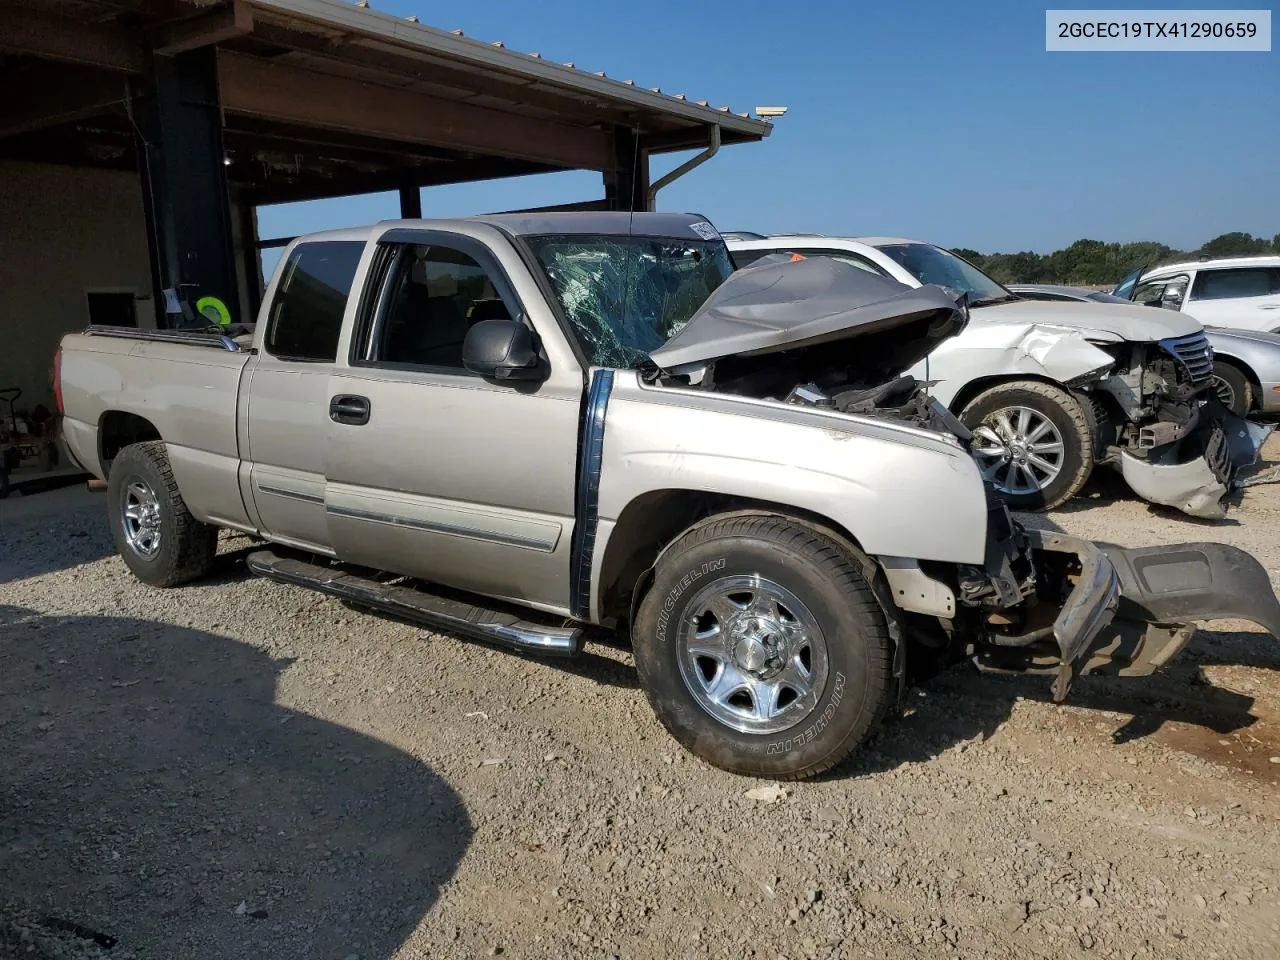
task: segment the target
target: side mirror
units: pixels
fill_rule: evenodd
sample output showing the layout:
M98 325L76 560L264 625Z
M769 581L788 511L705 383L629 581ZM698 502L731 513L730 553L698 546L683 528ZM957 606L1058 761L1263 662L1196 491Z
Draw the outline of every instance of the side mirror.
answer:
M539 380L545 377L532 332L525 324L508 319L490 319L477 322L469 329L463 342L462 355L463 365L467 370L490 379L503 380Z
M1162 291L1160 302L1160 307L1176 311L1179 310L1185 293L1185 285L1181 284L1168 284Z

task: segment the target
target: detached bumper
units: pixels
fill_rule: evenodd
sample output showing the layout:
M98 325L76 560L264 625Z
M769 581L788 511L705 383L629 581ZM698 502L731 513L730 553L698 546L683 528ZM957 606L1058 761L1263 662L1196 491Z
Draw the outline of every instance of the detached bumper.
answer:
M1045 531L1026 531L1034 551L1073 554L1080 564L1076 584L1055 620L1051 631L1060 653L1052 690L1055 701L1064 699L1076 675L1092 673L1147 675L1171 660L1192 637L1196 622L1218 619L1243 619L1257 624L1280 638L1280 605L1265 569L1253 556L1235 547L1212 543L1189 543L1138 549L1099 544Z
M1261 447L1275 426L1255 424L1222 410L1217 416L1203 418L1203 425L1181 441L1146 459L1139 458L1126 451L1121 454L1120 468L1125 480L1134 492L1149 502L1174 507L1192 516L1209 519L1223 519L1226 514L1226 499L1247 484L1248 475L1259 465Z

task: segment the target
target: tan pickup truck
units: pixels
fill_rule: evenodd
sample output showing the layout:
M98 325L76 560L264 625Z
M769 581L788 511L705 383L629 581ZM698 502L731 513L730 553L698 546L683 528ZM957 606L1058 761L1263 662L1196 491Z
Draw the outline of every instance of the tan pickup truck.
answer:
M967 322L967 305L942 287L907 287L828 258L768 258L735 273L716 228L696 215L576 213L388 223L301 238L285 251L252 334L95 329L63 340L57 384L69 446L84 468L108 482L108 518L124 562L145 584L174 587L209 570L219 527L248 532L265 542L247 561L250 571L454 634L547 655L573 656L600 629L629 633L642 686L663 724L692 753L732 772L802 778L830 768L861 743L914 674L966 658L982 669L1048 673L1059 699L1082 672L1149 673L1189 641L1195 620L1232 616L1280 631L1280 608L1264 569L1247 553L1212 543L1129 551L1021 528L983 479L968 449L970 433L903 372Z

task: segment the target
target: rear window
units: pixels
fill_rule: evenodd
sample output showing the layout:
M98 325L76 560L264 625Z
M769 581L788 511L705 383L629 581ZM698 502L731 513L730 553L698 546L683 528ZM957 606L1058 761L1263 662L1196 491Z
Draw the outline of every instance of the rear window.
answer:
M735 269L745 269L764 257L781 251L766 249L739 249L730 251L730 257Z
M318 241L297 245L285 264L271 309L265 345L268 352L281 359L312 362L335 362L344 311L364 244L360 241Z

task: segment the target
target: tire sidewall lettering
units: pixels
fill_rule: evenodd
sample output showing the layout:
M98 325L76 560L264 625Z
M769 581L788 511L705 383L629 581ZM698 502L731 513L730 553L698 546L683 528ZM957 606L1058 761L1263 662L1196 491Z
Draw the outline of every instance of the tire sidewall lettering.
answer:
M830 723L843 699L846 682L844 674L840 672L834 673L830 699L825 707L804 730L794 736L769 743L766 749L766 755L779 755L808 744L818 736Z
M718 558L700 564L685 573L663 600L658 613L656 629L658 641L665 643L668 639L668 632L670 620L679 600L692 584L709 575L723 570L728 562L725 558Z

